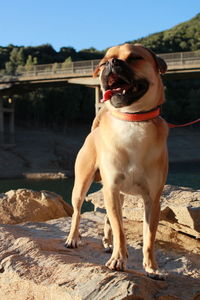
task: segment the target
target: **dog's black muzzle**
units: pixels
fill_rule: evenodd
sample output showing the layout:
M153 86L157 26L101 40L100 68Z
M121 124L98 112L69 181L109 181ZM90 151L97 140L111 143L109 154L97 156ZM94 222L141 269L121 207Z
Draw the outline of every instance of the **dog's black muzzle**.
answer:
M131 69L125 61L116 58L112 58L106 62L106 65L102 73L101 80L102 78L102 87L106 90L113 87L113 88L118 86L120 82L119 81L121 78L121 83L131 84L134 75ZM119 78L119 80L114 83L110 87L108 82L109 76L112 74L114 74L118 76Z
M108 90L114 91L112 96L110 102L114 107L118 108L131 105L134 102L141 98L148 89L150 83L145 79L134 79L135 75L133 71L126 62L117 58L112 58L106 62L104 69L101 75L102 87L105 91Z

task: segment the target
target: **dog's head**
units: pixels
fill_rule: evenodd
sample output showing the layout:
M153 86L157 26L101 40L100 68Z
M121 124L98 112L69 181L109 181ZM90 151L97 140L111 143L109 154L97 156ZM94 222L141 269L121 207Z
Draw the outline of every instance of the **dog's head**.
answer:
M162 58L158 57L155 53L141 45L124 44L119 46L113 47L108 50L104 58L100 62L93 75L96 76L100 73L100 79L102 92L111 91L111 95L109 103L111 109L131 111L138 111L151 109L158 105L160 105L164 100L163 86L160 77L160 73L165 73L167 69L167 65Z

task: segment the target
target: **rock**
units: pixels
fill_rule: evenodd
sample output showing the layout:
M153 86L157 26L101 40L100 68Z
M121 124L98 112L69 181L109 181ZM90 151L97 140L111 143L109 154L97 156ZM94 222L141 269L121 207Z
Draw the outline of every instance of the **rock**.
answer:
M51 180L59 179L63 179L67 178L66 174L62 172L55 172L35 173L31 172L33 173L25 173L23 174L25 178L30 179L36 180L45 179L53 179Z
M184 207L176 206L169 206L162 210L161 214L161 218L160 220L162 224L169 225L174 229L181 232L188 234L200 239L200 201L197 201L195 204L199 206L182 206Z
M166 185L163 192L163 196L161 198L161 211L160 222L165 225L169 226L176 230L188 234L200 239L200 190L194 190L189 188ZM131 220L139 221L143 221L143 199L139 196L135 196L125 195L123 209L123 216ZM95 207L95 211L99 208L104 209L103 196L102 191L98 191L98 192L88 195L86 199L88 201L92 201Z
M158 240L156 245L158 262L160 266L169 272L165 281L155 281L145 276L142 267L142 223L125 219L125 229L127 238L129 255L128 262L128 269L124 272L115 272L107 269L104 265L110 254L105 254L101 242L103 230L104 214L91 212L82 215L80 230L83 240L77 249L68 249L64 247L64 242L70 228L71 218L62 218L41 223L30 222L18 225L0 225L0 300L25 300L32 299L43 300L47 299L56 300L123 300L127 299L140 300L200 300L200 261L199 257L200 241L191 238L160 225L158 232ZM193 249L191 246L193 240Z
M200 238L200 190L196 190L184 187L166 186L163 195L163 199L161 215L160 219L162 224L169 225L174 229L191 235L197 238Z
M44 221L57 218L71 216L72 214L72 207L63 200L62 197L52 192L46 191L35 191L24 189L19 189L17 190L11 190L3 194L0 194L0 223L5 224L15 224L28 221Z

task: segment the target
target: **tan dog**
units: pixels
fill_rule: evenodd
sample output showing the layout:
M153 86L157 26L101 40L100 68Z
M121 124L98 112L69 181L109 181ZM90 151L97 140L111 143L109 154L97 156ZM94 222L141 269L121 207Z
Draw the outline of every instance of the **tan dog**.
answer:
M121 200L123 193L130 194L139 194L143 197L145 209L144 213L143 236L143 265L147 273L151 276L158 274L156 262L154 256L154 242L159 218L160 206L159 201L166 179L168 167L168 160L166 143L168 132L167 124L159 115L159 107L164 101L164 94L163 85L159 73L165 73L167 68L165 62L151 51L140 45L126 44L109 49L96 70L95 75L100 74L101 87L104 94L105 105L93 122L92 132L88 136L76 159L75 170L75 182L72 197L74 211L70 233L66 242L66 247L72 248L77 247L79 236L80 211L85 196L98 171L103 182L103 192L106 210L113 234L113 250L111 258L106 264L108 268L116 270L125 270L127 258L127 251L122 219Z

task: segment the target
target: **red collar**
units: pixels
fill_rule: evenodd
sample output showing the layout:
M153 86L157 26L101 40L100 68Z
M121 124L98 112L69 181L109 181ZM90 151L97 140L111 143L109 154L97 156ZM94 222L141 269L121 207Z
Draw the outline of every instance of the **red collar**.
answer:
M109 112L115 117L121 120L132 122L134 122L145 121L150 120L160 115L160 107L156 107L156 108L146 112L130 113L124 113L117 111L113 111ZM103 99L100 100L101 103L106 102L106 101L111 99L112 95L116 93L117 92L117 88L116 90L107 90L104 92Z
M124 113L117 111L110 111L111 115L121 120L132 122L134 122L145 121L150 120L159 116L160 114L160 107L158 107L152 110L147 112L133 113Z

